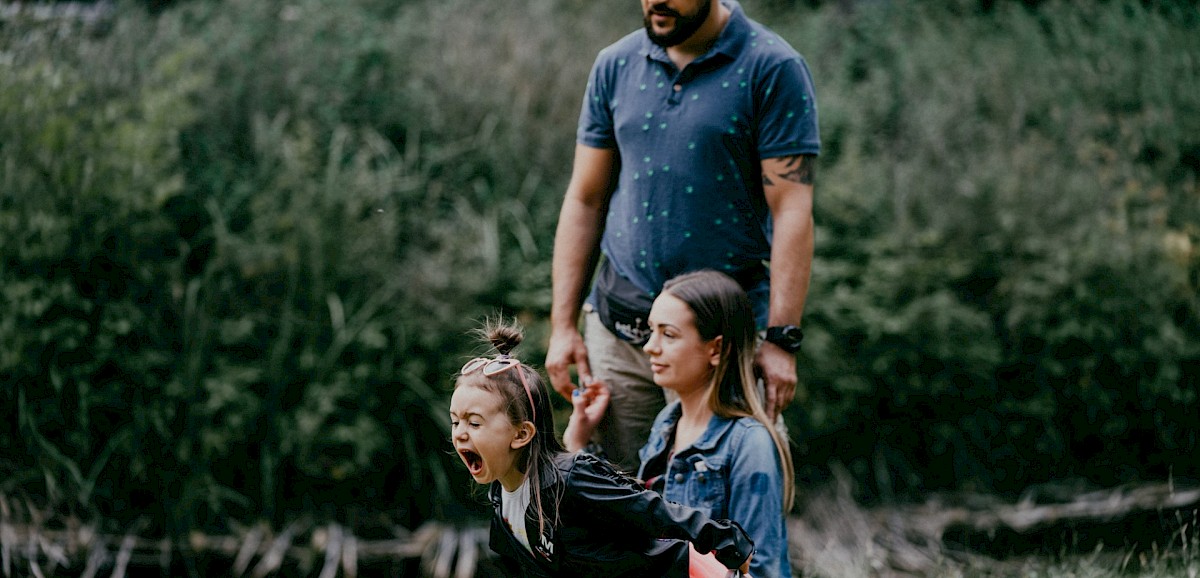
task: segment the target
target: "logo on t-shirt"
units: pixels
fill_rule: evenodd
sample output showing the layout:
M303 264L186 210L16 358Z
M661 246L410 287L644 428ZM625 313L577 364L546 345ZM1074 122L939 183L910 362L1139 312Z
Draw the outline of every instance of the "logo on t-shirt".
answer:
M536 549L543 557L549 558L553 555L554 547L553 543L544 535L539 535L539 543Z

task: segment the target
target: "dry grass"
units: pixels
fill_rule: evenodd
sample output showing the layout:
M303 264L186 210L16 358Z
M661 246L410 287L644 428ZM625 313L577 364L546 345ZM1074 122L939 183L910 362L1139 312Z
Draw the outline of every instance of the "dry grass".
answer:
M806 577L851 578L950 577L990 576L1099 578L1136 576L1148 578L1200 576L1200 536L1196 504L1200 502L1196 492L1170 492L1157 507L1147 501L1157 487L1114 489L1104 503L1115 504L1131 495L1141 499L1127 500L1124 513L1102 512L1087 514L1081 504L1094 502L1096 494L1086 494L1058 508L1022 503L1011 505L983 499L972 508L931 502L918 506L862 507L852 498L849 484L843 481L812 494L789 524L794 571ZM1163 517L1171 529L1156 533L1130 523L1122 544L1082 543L1078 538L1090 527L1109 527L1139 516ZM949 531L968 532L974 537L970 548L944 540ZM1010 539L1001 556L985 553L1003 535ZM1062 512L1077 512L1064 524ZM1188 502L1184 508L1171 508L1171 503ZM1035 512L1042 512L1043 519L1031 520ZM1008 524L1005 520L1020 520L1020 524Z

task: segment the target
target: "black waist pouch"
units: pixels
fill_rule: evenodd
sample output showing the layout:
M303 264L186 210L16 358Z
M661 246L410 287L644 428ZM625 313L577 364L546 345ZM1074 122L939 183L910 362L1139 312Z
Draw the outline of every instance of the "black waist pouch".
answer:
M602 323L617 337L638 346L645 344L651 332L648 322L648 315L653 303L653 297L622 276L605 260L601 265L597 274L596 288L597 302L596 310Z

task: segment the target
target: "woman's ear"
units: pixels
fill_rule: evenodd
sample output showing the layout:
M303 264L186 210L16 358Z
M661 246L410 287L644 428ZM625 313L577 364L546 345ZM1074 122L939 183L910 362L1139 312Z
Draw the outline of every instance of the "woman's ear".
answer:
M531 421L525 421L516 427L513 438L510 444L511 449L516 450L521 448L532 442L536 433L536 427Z
M723 336L718 335L708 343L710 365L715 368L719 366L723 350L722 346L723 342Z

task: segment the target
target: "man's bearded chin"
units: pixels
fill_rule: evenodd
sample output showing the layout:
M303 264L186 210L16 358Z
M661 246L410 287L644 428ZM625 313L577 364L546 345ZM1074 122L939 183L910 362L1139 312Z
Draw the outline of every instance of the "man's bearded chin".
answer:
M688 17L669 9L657 13L669 14L675 17L675 25L673 29L665 34L658 34L654 32L650 17L657 12L652 8L644 17L644 26L649 39L657 45L665 48L675 46L689 39L701 27L711 11L713 0L709 0L700 7L695 15Z

